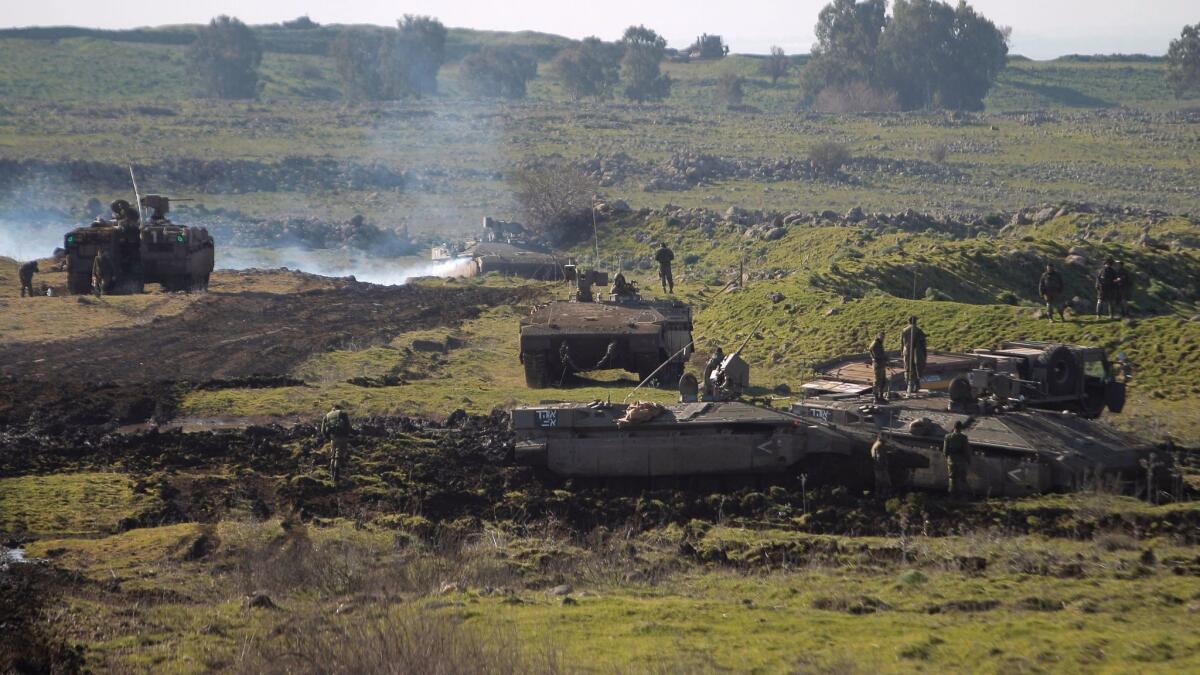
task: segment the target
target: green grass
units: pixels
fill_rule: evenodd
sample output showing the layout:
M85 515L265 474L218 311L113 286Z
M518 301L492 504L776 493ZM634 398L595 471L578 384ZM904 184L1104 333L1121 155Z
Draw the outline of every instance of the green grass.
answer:
M112 532L123 518L136 516L158 504L157 498L136 491L134 482L128 475L98 472L10 478L0 479L0 532L40 537L97 535Z

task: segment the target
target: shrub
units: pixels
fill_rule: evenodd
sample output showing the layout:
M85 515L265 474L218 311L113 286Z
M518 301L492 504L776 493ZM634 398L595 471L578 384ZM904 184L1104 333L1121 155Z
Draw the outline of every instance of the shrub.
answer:
M639 102L664 99L670 94L671 82L670 77L660 72L660 64L665 53L666 41L654 31L643 26L631 26L625 32L621 42L625 52L621 62L621 77L626 82L624 92L629 99Z
M253 31L236 18L223 15L212 19L208 25L198 30L196 39L188 48L188 58L192 71L201 79L203 91L210 96L226 99L248 99L257 96L259 79L258 68L262 59L262 50Z
M718 100L729 106L736 106L741 104L744 97L743 85L744 81L744 77L731 73L726 73L718 80L717 95Z
M590 234L592 225L592 201L597 189L595 181L571 165L564 162L551 162L540 161L530 163L510 174L509 181L516 200L527 223L552 243L557 245L575 242Z
M939 142L940 143L935 143L929 148L928 152L930 160L936 163L942 163L946 160L948 153L948 148L947 144Z
M770 77L772 85L775 85L779 79L787 75L791 65L790 61L781 47L776 46L772 46L768 56L760 66L760 74Z
M826 113L887 112L900 110L900 106L895 92L877 88L863 82L854 82L843 85L827 87L821 90L812 104L813 110Z
M560 51L551 64L551 69L560 81L566 92L576 99L588 97L599 99L606 99L610 97L619 78L618 65L620 57L619 49L612 45L606 45L597 38L588 36L579 44Z
M460 68L460 78L465 88L475 94L483 96L516 99L524 98L526 94L526 83L537 75L537 62L511 49L505 49L488 47L471 54L463 59Z
M809 149L808 158L813 167L822 173L829 175L836 174L850 160L850 154L848 149L844 144L835 142L821 142Z

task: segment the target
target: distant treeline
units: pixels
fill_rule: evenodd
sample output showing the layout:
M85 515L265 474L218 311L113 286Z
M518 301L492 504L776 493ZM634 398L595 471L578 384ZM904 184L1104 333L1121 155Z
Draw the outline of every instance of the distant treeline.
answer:
M60 27L33 27L0 29L0 39L9 38L37 40L54 40L74 38L88 38L127 43L175 45L188 45L195 41L199 26L111 30L64 26ZM264 52L326 56L330 54L330 47L342 30L350 26L330 25L307 28L296 28L277 25L250 26L255 33ZM513 40L512 47L526 56L541 61L549 60L563 47L576 41L555 36L528 33L529 41ZM445 48L447 60L456 61L480 49L482 45L471 38L475 35L487 35L488 31L476 31L461 29L449 29ZM507 34L515 37L522 34Z

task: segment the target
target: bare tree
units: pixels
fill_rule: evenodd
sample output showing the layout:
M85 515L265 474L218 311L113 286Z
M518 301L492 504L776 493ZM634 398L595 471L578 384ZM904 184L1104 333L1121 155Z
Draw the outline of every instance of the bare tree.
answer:
M574 243L590 233L592 202L597 190L596 182L577 168L565 162L534 160L525 163L509 176L509 182L526 223L550 243L556 245Z
M775 85L779 79L786 76L790 68L791 64L790 60L787 56L782 48L777 46L771 46L769 55L762 63L760 67L760 73L771 78L772 85Z
M726 73L718 79L717 96L720 101L731 107L738 106L742 103L744 96L744 77L733 73Z

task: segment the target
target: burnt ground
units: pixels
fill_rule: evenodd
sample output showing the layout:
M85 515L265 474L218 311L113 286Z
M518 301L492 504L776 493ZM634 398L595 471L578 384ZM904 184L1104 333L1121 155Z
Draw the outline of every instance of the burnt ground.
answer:
M531 290L411 285L387 287L352 282L335 289L322 289L287 295L255 292L205 295L183 314L157 318L149 324L115 329L98 336L30 345L26 344L0 346L0 375L43 383L184 381L195 382L262 375L283 375L309 355L323 351L382 343L403 331L450 324L477 316L480 307L515 303L531 296Z

